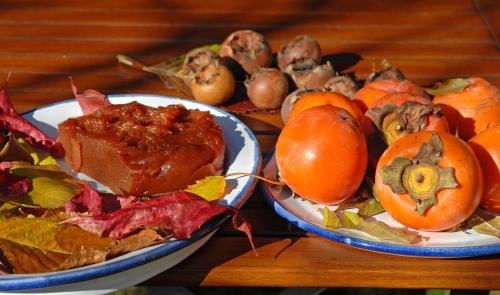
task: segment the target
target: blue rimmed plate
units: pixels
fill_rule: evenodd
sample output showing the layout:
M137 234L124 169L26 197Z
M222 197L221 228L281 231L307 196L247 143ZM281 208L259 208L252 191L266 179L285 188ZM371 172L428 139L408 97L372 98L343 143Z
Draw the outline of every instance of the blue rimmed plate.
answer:
M19 293L104 294L135 285L164 271L183 260L203 245L214 233L227 216L221 216L209 222L187 240L174 241L134 251L104 262L69 270L41 274L17 275L0 275L0 292ZM257 140L249 128L234 116L215 107L184 99L154 95L128 94L126 95L112 95L108 97L111 103L117 104L135 101L154 107L172 104L181 104L190 109L197 109L210 112L221 127L226 145L224 169L226 173L241 172L253 174L258 174L261 162L261 155ZM25 117L51 137L57 137L57 125L68 118L82 115L76 100L67 100L48 105L26 113ZM241 207L251 194L255 185L255 179L251 177L236 177L227 179L230 191L220 202L237 208ZM85 175L78 174L77 177L88 179Z
M415 244L409 245L386 241L377 240L359 231L348 229L328 229L322 225L322 215L319 209L325 207L299 198L295 198L287 187L277 186L261 182L260 187L267 200L278 214L300 228L326 238L355 247L378 252L393 254L433 258L460 257L467 257L500 254L500 239L493 236L481 234L473 230L450 232L419 232L429 240ZM273 153L265 162L263 170L264 177L275 179L278 171L274 154ZM373 217L391 226L404 227L384 212ZM333 210L336 206L329 206Z

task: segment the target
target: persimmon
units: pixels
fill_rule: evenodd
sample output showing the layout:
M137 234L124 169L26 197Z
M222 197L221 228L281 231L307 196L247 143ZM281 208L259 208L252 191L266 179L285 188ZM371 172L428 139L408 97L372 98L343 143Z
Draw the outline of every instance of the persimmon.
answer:
M416 84L408 80L398 81L400 80L377 80L367 85L362 88L354 95L353 99L358 105L362 111L365 111L373 106L376 101L381 98L389 94L394 93L407 93L414 96L426 97L427 95L424 89Z
M292 119L288 121L278 138L276 148L276 159L280 175L287 185L296 193L302 197L320 204L337 204L351 197L359 187L363 179L367 165L367 148L365 139L358 121L343 109L330 105L314 106L302 112Z
M449 80L439 85L433 89L428 90L431 94L435 95L433 103L440 105L446 118L447 118L452 133L457 133L462 139L467 140L483 130L487 128L500 126L500 93L499 89L484 79L479 77L473 77L466 79L458 78Z
M481 167L471 148L464 141L450 134L425 131L406 135L399 139L386 150L381 157L376 170L374 192L384 208L394 219L404 225L418 230L437 231L445 230L456 226L466 220L477 208L480 202L483 189L483 181Z
M469 140L468 142L478 159L482 169L484 178L484 189L481 201L481 206L500 215L500 127L495 127L493 128L489 128L484 130Z
M427 97L411 95L407 93L392 93L381 98L374 103L372 107L366 112L362 122L362 126L366 136L369 150L369 162L371 167L375 168L379 158L388 146L401 137L409 133L413 133L421 131L426 131L449 132L448 124L438 107L432 106L431 101Z
M324 105L331 105L339 107L345 110L351 114L357 121L361 123L363 115L357 106L354 102L344 95L339 93L334 92L318 91L314 91L316 92L304 93L299 99L295 101L288 116L288 121L299 114L305 110L315 106Z

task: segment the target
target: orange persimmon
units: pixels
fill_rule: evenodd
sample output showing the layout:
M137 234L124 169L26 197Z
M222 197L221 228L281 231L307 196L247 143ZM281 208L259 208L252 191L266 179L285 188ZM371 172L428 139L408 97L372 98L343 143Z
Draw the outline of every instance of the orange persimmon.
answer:
M399 139L386 150L381 157L376 170L374 191L385 210L396 220L404 225L418 230L439 231L451 228L465 221L477 208L480 202L483 189L483 178L480 165L471 148L460 139L450 134L424 131L407 135Z
M372 107L365 114L362 124L363 129L366 136L369 150L369 163L372 168L376 167L379 158L386 148L399 138L409 133L424 131L449 132L448 124L438 108L432 105L430 99L422 96L416 96L405 93L394 93L385 96L376 101Z
M355 103L350 99L344 95L336 92L317 91L303 94L300 99L299 99L294 103L290 112L288 115L288 121L290 120L298 114L307 109L311 108L315 106L326 105L331 105L339 107L345 110L351 114L359 122L361 122L363 115Z
M484 178L484 190L481 202L481 206L500 215L500 127L495 127L493 128L489 128L484 130L469 140L468 142L478 159L482 169Z
M416 84L408 80L377 80L370 83L362 88L354 95L353 99L357 104L360 108L362 112L364 112L373 106L376 101L385 96L392 93L407 93L414 96L419 96L428 97L424 89Z
M287 122L278 138L276 146L276 159L281 177L290 188L301 197L320 204L337 204L351 197L359 187L363 179L367 165L367 148L365 139L359 123L348 112L341 108L329 105L322 105L313 107L302 112Z
M458 78L449 80L427 91L435 95L433 103L440 106L450 126L450 130L453 134L457 133L461 139L467 140L483 130L487 128L500 126L500 93L499 89L484 79L479 77L474 77L466 79Z

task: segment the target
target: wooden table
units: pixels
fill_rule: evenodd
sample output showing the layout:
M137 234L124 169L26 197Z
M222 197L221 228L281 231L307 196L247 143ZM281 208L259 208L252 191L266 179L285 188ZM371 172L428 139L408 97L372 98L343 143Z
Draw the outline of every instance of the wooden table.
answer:
M72 76L80 89L92 88L107 93L147 93L179 95L176 91L167 90L155 76L116 63L115 54L122 53L152 64L165 60L196 46L219 42L233 30L248 28L264 33L274 50L297 34L310 34L319 40L325 54L331 55L337 70L354 73L361 80L371 71L373 64L387 58L416 82L426 84L449 77L480 75L500 87L500 6L496 0L411 1L319 1L283 0L242 2L226 0L198 1L193 0L165 1L141 0L76 1L54 0L0 0L0 76L2 81L11 71L10 93L16 107L20 112L52 102L72 97L68 76ZM500 256L459 259L425 259L393 256L356 249L306 233L277 216L257 189L242 211L254 227L254 237L259 256L253 254L245 237L226 226L199 251L177 266L144 283L166 285L299 286L485 289L500 289ZM282 123L277 115L246 115L241 117L257 135L264 155L272 149Z

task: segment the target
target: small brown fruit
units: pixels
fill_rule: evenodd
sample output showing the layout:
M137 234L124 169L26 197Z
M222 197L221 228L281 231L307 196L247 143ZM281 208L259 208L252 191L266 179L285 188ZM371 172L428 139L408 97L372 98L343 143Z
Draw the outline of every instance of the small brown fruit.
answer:
M357 90L357 87L355 83L350 77L344 75L342 76L337 76L332 78L326 82L323 88L326 91L333 92L337 92L342 94L352 99Z
M220 52L220 57L227 57L232 59L239 63L248 74L254 74L258 68L267 67L272 63L272 52L270 47L263 35L251 30L240 30L232 33L225 39L221 47Z
M322 65L318 65L314 60L310 59L305 60L296 62L295 64L290 64L286 67L285 72L290 75L298 88L322 88L328 80L335 76L334 70L331 64L328 62Z
M289 89L288 81L283 73L277 69L271 68L260 68L251 76L249 80L245 81L245 84L247 88L247 93L250 100L255 106L261 109L272 109L280 107L283 101L288 93Z
M203 103L214 105L222 104L226 101L233 95L235 88L235 80L233 75L227 67L217 62L213 62L203 67L197 72L195 74L195 78L191 85L191 90L195 99Z
M307 59L311 59L319 65L321 61L321 49L319 43L315 39L310 36L306 35L299 35L279 50L277 56L279 69L283 70L290 64Z

